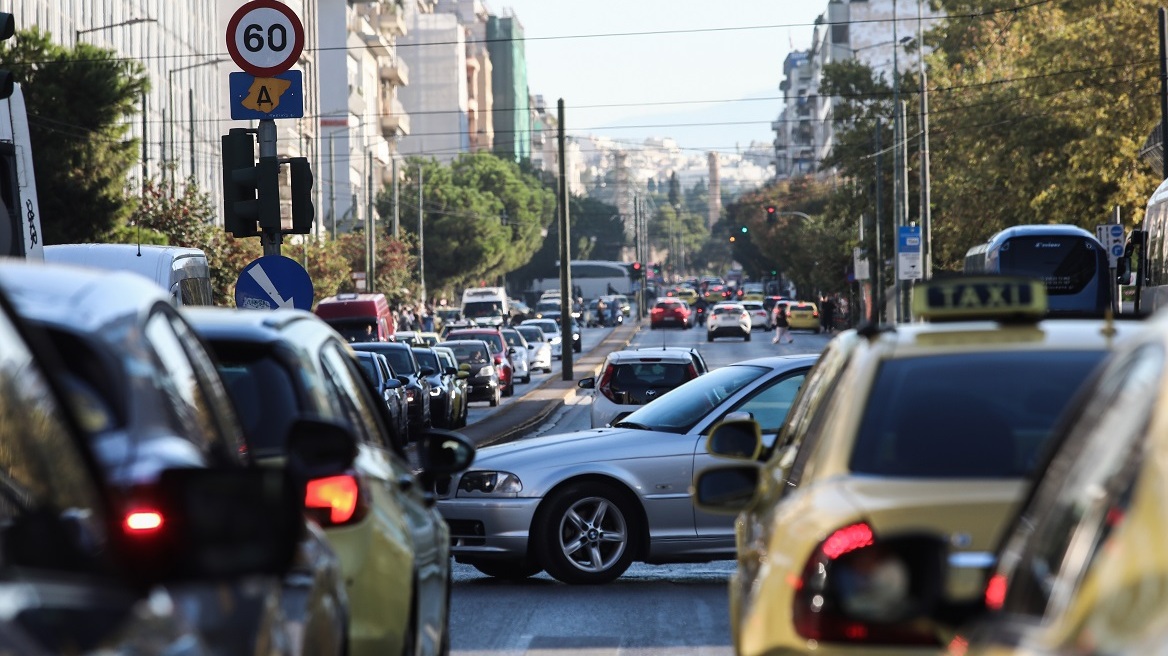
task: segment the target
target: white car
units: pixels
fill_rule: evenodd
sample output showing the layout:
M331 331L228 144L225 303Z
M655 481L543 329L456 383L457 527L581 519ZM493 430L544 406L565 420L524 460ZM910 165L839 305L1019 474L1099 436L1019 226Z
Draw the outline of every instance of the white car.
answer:
M530 319L522 322L523 325L535 326L542 330L549 343L551 349L551 353L554 358L562 358L562 337L559 326L553 319Z
M549 341L542 330L538 326L521 325L515 327L528 343L529 355L529 370L539 370L549 374L552 370L552 349Z
M746 310L750 316L752 329L761 328L768 331L772 328L770 316L762 302L756 301L744 301L740 303Z
M531 382L530 363L530 351L526 340L523 335L513 328L503 328L501 331L508 347L508 351L514 370L514 376L516 380L525 384Z
M752 324L750 316L741 303L717 303L708 311L707 324L707 341L711 342L717 337L730 335L743 337L745 341L750 341Z
M703 374L708 370L703 358L694 348L644 348L610 352L603 365L600 376L584 378L577 383L580 388L596 390L591 406L591 428L601 428L609 426L643 405L663 395L682 384Z

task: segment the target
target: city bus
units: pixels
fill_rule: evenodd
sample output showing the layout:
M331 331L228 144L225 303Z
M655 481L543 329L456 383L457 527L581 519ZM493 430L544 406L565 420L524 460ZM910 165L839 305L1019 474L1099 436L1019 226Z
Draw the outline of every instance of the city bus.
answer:
M616 294L633 295L633 282L630 276L628 263L615 261L593 260L575 260L570 263L570 272L573 289L578 296L587 299L593 299L605 295ZM549 277L537 279L532 282L531 292L560 289L560 283L558 269Z
M965 257L964 270L967 274L996 274L1026 276L1042 280L1048 292L1048 312L1052 315L1101 316L1112 306L1112 284L1107 253L1094 234L1073 225L1020 225L1005 229L995 234L986 242L969 249Z

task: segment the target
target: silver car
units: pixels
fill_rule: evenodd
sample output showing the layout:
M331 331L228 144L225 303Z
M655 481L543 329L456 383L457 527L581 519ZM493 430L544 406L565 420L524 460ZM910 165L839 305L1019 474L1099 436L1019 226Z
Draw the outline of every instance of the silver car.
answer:
M515 328L527 340L530 353L529 361L530 369L551 373L552 369L552 351L550 343L543 331L536 326L528 326L520 325Z
M514 328L501 328L503 337L508 347L508 351L514 368L514 376L516 380L525 384L531 382L530 350L525 337Z
M817 355L799 355L746 361L712 371L672 390L668 395L642 407L609 428L540 437L479 449L472 469L438 483L439 509L449 524L455 558L497 578L524 578L544 570L564 583L604 583L618 578L635 560L651 563L692 562L735 557L734 518L697 511L689 491L694 471L714 462L704 439L712 427L731 414L748 414L761 424L765 442L771 445L801 384Z

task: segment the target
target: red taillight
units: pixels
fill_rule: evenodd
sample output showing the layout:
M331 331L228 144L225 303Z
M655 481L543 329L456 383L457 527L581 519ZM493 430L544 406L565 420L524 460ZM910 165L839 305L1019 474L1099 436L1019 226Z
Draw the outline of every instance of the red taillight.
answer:
M363 515L363 499L359 483L354 475L339 475L309 481L306 488L305 509L323 526L337 525L359 520Z
M123 523L123 528L127 535L139 536L152 534L158 532L163 527L164 521L162 514L156 510L150 509L138 509L127 513Z
M830 593L833 562L848 554L873 547L877 542L871 527L865 523L857 523L836 530L821 543L808 560L800 578L789 581L795 591L792 618L796 632L806 639L829 643L853 643L891 645L922 645L939 646L936 636L927 628L908 623L897 624L869 623L848 619L840 614Z
M609 364L606 368L601 377L597 388L604 397L615 403L616 401L611 388L611 383L615 370L615 365Z
M1007 590L1007 580L1005 576L1001 574L995 574L988 582L985 591L985 604L988 609L994 611L1001 609L1004 604Z
M686 377L686 381L691 380L698 377L698 373L695 367L692 363L687 366Z

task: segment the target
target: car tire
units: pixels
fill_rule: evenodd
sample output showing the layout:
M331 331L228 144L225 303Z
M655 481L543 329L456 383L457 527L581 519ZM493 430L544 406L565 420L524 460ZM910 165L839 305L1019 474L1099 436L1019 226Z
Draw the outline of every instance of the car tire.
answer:
M752 335L750 331L747 331L744 336L744 340L748 342L751 341Z
M510 397L514 395L514 377L511 381L502 392L502 396L506 397Z
M707 333L707 341L709 342L713 342L714 340L713 334Z
M627 493L609 484L588 482L570 484L556 491L547 501L534 521L533 541L538 562L554 578L568 584L599 584L611 582L622 575L632 563L639 549L639 538L636 532L633 503Z
M496 387L493 397L490 399L489 403L490 407L497 407L500 403L501 399L500 398L501 394L498 388Z
M522 560L488 560L486 561L478 561L469 563L478 571L490 577L506 580L520 581L528 578L543 571L537 564Z
M522 383L527 384L531 383L531 374L529 373L523 378Z

